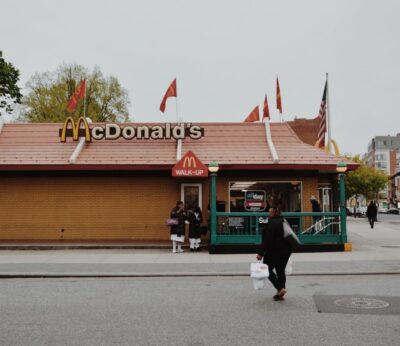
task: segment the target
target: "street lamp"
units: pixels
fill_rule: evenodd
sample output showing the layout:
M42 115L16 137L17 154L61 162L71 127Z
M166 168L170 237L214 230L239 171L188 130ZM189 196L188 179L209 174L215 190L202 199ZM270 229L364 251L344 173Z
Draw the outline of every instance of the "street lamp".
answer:
M346 210L346 206L345 199L346 201L345 192L345 173L347 170L347 164L342 161L337 163L336 168L337 173L339 173L339 193L340 215L341 235L341 239L343 244L347 242L346 216L347 215Z
M336 171L339 173L345 173L347 170L347 164L345 162L341 161L342 162L338 162L336 166Z
M209 163L208 168L211 178L211 186L210 193L211 191L210 202L210 227L211 241L211 245L215 244L216 238L217 219L216 214L216 179L217 173L219 170L219 166L217 162L213 161L214 162Z
M209 163L208 168L209 172L212 173L217 173L219 170L219 166L217 162L213 161L214 162Z

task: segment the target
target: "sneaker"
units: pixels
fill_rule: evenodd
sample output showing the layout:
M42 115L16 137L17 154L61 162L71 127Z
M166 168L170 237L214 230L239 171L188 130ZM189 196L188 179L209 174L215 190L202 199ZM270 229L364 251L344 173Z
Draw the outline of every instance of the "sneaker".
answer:
M177 251L176 250L172 250L172 253L177 253Z
M180 253L183 253L185 251L182 249L178 249L179 254Z

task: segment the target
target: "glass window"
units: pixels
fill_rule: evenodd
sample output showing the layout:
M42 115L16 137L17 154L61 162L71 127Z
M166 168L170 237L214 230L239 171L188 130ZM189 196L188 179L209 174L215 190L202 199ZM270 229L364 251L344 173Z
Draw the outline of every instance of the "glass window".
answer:
M386 155L384 154L376 154L375 157L376 161L386 161Z
M276 206L286 212L292 212L301 211L301 183L297 181L289 182L259 182L240 181L236 182L230 182L229 186L230 200L230 212L239 211L237 212L252 210L267 211L272 206Z

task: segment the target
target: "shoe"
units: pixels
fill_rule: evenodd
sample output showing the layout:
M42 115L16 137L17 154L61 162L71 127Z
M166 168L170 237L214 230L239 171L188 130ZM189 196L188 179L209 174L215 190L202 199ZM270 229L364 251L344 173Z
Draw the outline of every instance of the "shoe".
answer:
M195 250L198 252L200 252L201 251L200 247Z
M273 300L278 301L282 301L286 299L282 296L276 295L274 297L273 295Z
M177 253L177 251L176 250L172 250L172 253Z
M183 253L185 251L182 249L178 249L179 254L180 253Z
M279 290L277 294L277 296L278 296L283 298L286 293L287 292L285 288L283 288Z
M190 252L194 252L195 250L196 249L190 248Z

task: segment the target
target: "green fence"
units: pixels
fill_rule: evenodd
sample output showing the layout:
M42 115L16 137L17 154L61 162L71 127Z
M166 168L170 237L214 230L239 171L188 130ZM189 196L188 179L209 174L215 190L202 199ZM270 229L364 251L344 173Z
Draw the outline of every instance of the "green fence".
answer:
M346 223L340 220L341 212L325 212L321 213L303 212L288 212L283 214L283 217L291 224L292 228L303 244L322 244L326 243L333 244L340 244L347 241L345 227L340 226ZM211 244L215 245L220 244L260 244L263 226L267 221L268 217L268 213L262 212L216 212L217 223L215 232L211 231ZM344 228L344 233L341 232L341 228Z

